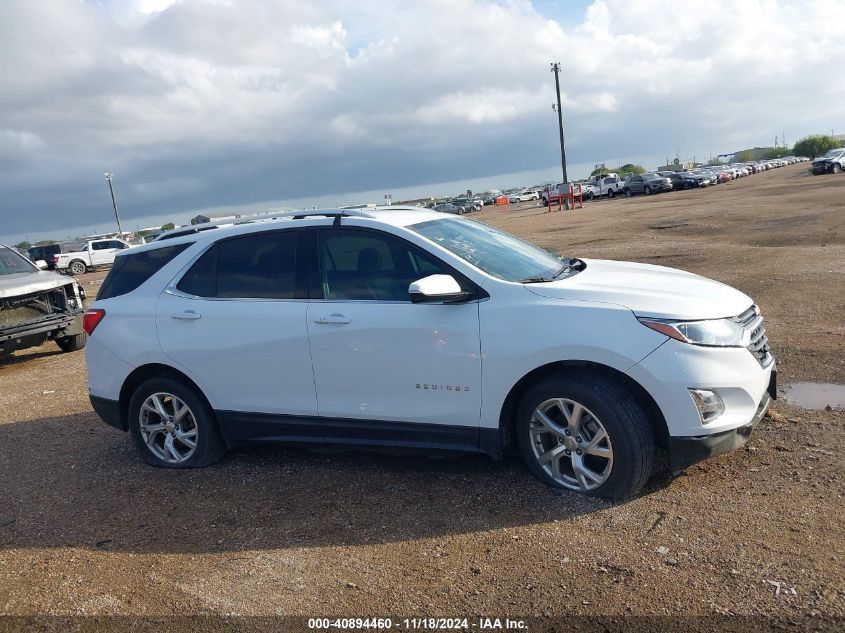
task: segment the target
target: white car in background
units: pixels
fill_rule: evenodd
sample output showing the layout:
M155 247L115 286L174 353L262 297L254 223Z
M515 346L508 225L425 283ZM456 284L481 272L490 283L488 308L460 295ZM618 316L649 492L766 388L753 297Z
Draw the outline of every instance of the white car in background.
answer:
M540 199L540 193L536 190L529 189L525 189L517 193L514 193L509 196L509 201L512 203L518 202L522 202Z
M141 458L157 467L186 468L210 465L230 447L261 441L277 441L434 448L485 453L497 459L511 451L521 453L530 471L547 484L605 498L621 498L637 493L653 472L656 448L665 449L673 471L742 445L776 394L776 373L759 310L743 292L694 274L653 265L561 257L487 225L462 217L406 207L370 210L290 212L275 219L157 241L121 253L85 317L89 392L93 407L106 423L128 432Z

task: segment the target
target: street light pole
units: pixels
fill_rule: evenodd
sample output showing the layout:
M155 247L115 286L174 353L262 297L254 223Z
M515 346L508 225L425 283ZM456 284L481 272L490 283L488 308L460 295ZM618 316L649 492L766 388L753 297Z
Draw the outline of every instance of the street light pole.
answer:
M558 115L559 125L560 146L563 182L568 183L565 151L564 132L562 118L562 113L559 78L559 73L561 69L560 63L555 62L551 64L551 69L555 76L555 80L557 100L556 109Z
M104 175L108 183L110 191L114 211L119 233L121 238L123 237L122 232L119 215L118 209L116 203L114 191L112 182L114 174L108 172L104 174Z

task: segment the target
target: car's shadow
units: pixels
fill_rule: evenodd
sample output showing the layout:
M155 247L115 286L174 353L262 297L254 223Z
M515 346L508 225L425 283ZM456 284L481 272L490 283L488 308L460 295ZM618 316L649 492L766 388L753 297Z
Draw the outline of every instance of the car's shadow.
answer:
M0 425L0 548L76 547L139 552L183 553L391 542L565 519L610 507L610 503L551 488L535 480L516 458L498 462L474 454L436 458L418 454L397 455L359 451L315 451L277 445L254 446L230 453L217 465L197 470L165 470L143 465L134 453L127 435L104 425L93 413ZM653 490L664 486L668 478L659 477L649 484Z

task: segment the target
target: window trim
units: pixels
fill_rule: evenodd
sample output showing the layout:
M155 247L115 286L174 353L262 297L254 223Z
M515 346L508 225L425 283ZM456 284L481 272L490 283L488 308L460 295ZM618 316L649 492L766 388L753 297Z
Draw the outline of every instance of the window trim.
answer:
M305 263L305 250L308 245L305 234L309 231L309 227L284 227L229 236L211 242L204 247L179 270L163 292L175 296L187 299L210 301L272 302L308 302L308 296L307 271ZM188 293L177 288L182 279L188 272L207 252L225 242L239 239L271 234L276 234L283 232L293 232L297 233L295 273L296 285L295 295L305 295L292 298L249 297L207 297ZM218 269L215 264L215 277Z
M409 296L407 300L351 299L328 299L323 297L322 286L323 271L321 253L320 255L321 234L335 232L341 230L373 234L377 237L387 236L398 240L411 251L416 251L441 263L447 273L454 277L462 287L465 285L471 288L474 296L463 303L472 303L489 298L489 294L475 282L436 254L421 247L395 233L376 228L350 225L342 225L338 227L322 225L311 227L313 255L308 262L309 293L310 301L324 303L387 304L405 305L413 303ZM427 302L426 305L442 305L438 302Z

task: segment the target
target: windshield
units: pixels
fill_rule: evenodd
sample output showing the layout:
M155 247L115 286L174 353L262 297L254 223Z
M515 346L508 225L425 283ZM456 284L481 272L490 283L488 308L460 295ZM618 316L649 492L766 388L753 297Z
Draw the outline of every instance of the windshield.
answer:
M21 255L7 247L0 247L0 275L6 275L18 273L30 273L39 270L31 262Z
M838 149L832 149L827 152L824 156L825 157L836 157L840 155L845 149L841 148L836 148Z
M499 279L515 282L529 280L533 281L550 280L565 269L568 261L510 234L474 220L451 218L429 221L409 226L408 228L451 252L478 269Z

